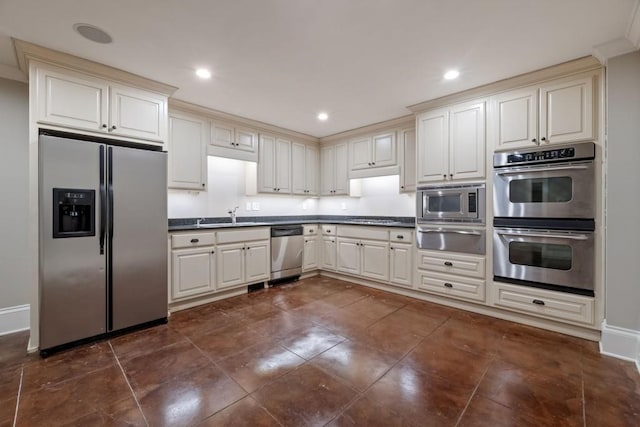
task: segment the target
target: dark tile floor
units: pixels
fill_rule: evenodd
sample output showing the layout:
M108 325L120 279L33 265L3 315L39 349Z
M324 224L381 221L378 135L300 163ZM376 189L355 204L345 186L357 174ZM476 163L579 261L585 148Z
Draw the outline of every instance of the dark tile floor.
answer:
M25 355L27 334L17 334L0 338L0 426L98 425L185 426L300 426L304 425L361 426L640 426L640 377L634 365L600 355L595 343L407 298L332 279L317 277L176 313L168 324L57 354L47 359Z

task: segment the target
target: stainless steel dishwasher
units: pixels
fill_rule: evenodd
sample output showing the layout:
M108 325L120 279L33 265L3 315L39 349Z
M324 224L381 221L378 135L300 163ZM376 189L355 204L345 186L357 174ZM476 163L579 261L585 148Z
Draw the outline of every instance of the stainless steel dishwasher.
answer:
M284 225L280 226L271 226L271 281L300 276L302 271L303 249L304 245L302 225Z

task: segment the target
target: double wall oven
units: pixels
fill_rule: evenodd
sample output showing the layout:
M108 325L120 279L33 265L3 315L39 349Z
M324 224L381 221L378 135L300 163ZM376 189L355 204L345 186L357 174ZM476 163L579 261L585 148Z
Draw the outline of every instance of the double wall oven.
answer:
M595 258L594 246L595 214L595 143L587 143L559 146L542 151L538 149L494 154L494 280L584 295L593 296L594 282L593 278Z
M417 242L418 248L478 254L484 254L486 245L485 216L485 184L480 184L467 185L423 186L418 187L416 200Z

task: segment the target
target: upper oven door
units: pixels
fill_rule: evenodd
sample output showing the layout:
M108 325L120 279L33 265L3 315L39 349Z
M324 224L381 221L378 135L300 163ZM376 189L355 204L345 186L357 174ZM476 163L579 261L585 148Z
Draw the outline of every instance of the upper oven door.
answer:
M592 219L595 215L594 181L595 177L593 161L561 164L499 168L494 171L494 217Z

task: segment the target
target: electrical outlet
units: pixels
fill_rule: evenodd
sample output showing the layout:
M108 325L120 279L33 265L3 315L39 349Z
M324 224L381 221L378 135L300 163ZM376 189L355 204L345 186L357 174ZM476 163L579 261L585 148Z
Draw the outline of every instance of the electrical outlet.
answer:
M342 210L346 210L347 208L346 203L342 202L341 204L341 208Z
M258 202L253 202L252 204L252 208L255 212L256 211L260 210L260 203Z
M246 211L251 211L252 209L252 207L251 202L247 202L246 205Z

